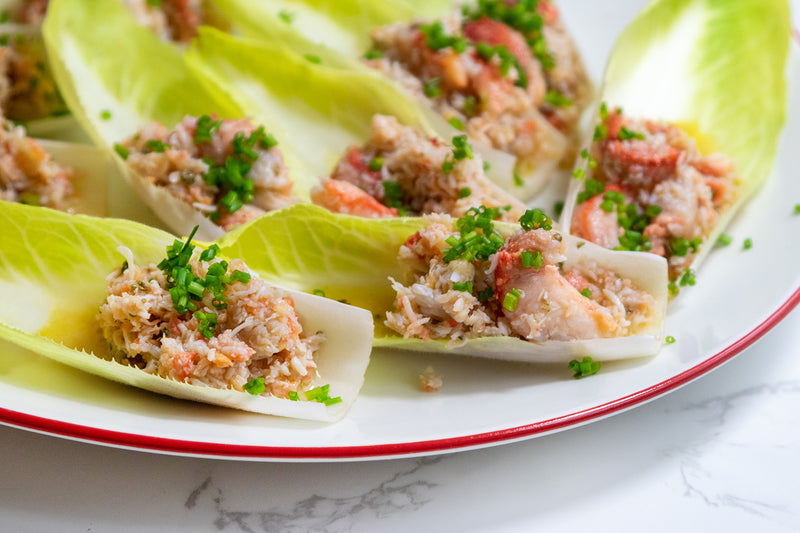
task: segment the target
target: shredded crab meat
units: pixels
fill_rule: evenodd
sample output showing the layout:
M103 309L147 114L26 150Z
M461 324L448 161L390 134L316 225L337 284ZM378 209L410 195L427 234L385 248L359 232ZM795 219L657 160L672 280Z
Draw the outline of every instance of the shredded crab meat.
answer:
M464 125L465 131L471 138L516 156L525 168L536 168L539 161L561 158L565 153L566 135L575 146L579 135L578 123L581 115L591 99L591 85L573 41L564 27L557 9L549 2L541 0L536 7L544 21L543 35L554 64L544 68L534 55L524 36L506 24L483 16L475 20L468 20L459 12L439 20L447 35L466 38L468 45L461 54L449 46L436 50L429 48L420 22L375 28L371 34L373 48L381 53L383 57L368 60L367 64L403 85L420 99L426 101L447 120L457 117ZM526 76L523 83L516 68L503 73L498 56L487 59L478 52L478 45L505 46ZM545 96L549 93L558 94L562 98L556 106L551 99ZM568 151L564 160L572 159L572 151ZM438 90L430 90L431 83L438 84Z
M419 374L420 386L424 392L430 393L439 391L443 384L442 376L436 373L435 369L429 365Z
M408 272L403 280L390 279L396 294L394 309L387 313L386 325L406 338L448 339L450 347L458 346L470 338L492 336L512 336L536 342L618 337L633 335L649 325L654 316L655 301L653 297L635 286L633 282L593 263L580 264L564 270L565 245L558 231L539 229L517 232L509 237L501 248L486 261L444 260L448 236L457 235L450 217L439 215L426 216L427 227L409 238L399 251L399 259ZM538 253L542 262L538 267L524 266L522 253ZM514 305L506 305L506 295L513 291L519 296ZM471 282L471 291L456 290L453 284ZM488 289L491 296L483 299L476 297Z
M258 217L268 211L279 209L297 201L292 194L293 184L279 147L275 146L266 149L256 145L254 151L257 156L245 178L253 182L254 196L252 202L232 212L220 207L225 191L205 179L211 169L209 164L224 165L227 159L234 152L233 142L237 134L251 135L257 128L247 119L224 119L211 134L211 141L196 142L194 137L198 127L198 117L187 116L171 131L159 123L151 123L120 145L130 152L125 162L139 175L152 184L164 188L171 194L206 216L219 213L217 224L227 231ZM163 142L164 151L154 151L148 148L148 143Z
M605 122L608 137L593 144L590 153L597 164L593 177L604 185L604 192L614 191L624 196L626 204L634 204L639 213L644 213L649 206L655 206L661 211L651 218L642 233L647 240L650 251L667 258L670 269L670 279L677 279L691 265L699 250L698 246L682 255L673 253L673 243L679 239L704 241L709 237L723 214L733 206L739 195L741 181L731 160L720 154L702 155L698 149L694 140L678 127L662 122L629 118L618 112L611 112ZM626 229L619 224L616 211L610 212L601 209L604 194L599 194L577 205L573 215L571 228L574 234L608 248L618 247ZM630 134L635 134L639 137L619 138L624 129Z
M253 274L247 283L236 281L225 288L226 309L217 309L211 304L212 296L207 293L198 305L198 312L217 314L219 325L210 339L201 333L198 320L192 312L180 314L175 310L164 273L154 265L137 266L129 249L120 248L126 263L107 277L107 297L98 314L98 321L117 361L141 368L146 372L169 379L196 385L241 391L250 380L263 377L268 395L287 399L289 392L307 389L317 375L314 354L325 339L322 333L308 335L303 329L292 300L279 289L269 286ZM207 261L192 260L191 266L195 275L203 277L217 260ZM248 271L241 260L233 259L228 266L228 276L235 270Z
M14 126L8 121L0 119L2 123L0 127L0 200L37 205L68 211L70 210L70 198L73 193L73 171L56 163L46 151L34 140L26 136L24 126Z
M68 110L56 86L48 67L44 45L39 35L22 33L3 36L8 41L0 47L0 109L5 117L17 121L30 121L65 114Z
M427 138L414 128L401 125L395 117L376 115L372 118L371 137L362 147L351 147L332 172L331 178L312 192L312 201L332 211L376 218L397 216L399 208L406 214L446 213L459 218L471 208L480 206L508 208L502 210L503 221L515 221L524 213L525 207L521 202L494 184L486 177L480 155L453 161L452 171L446 172L443 168L444 161L453 159L453 147L435 137ZM392 185L398 189L395 197L389 198L387 192ZM392 200L398 202L402 206L386 206Z

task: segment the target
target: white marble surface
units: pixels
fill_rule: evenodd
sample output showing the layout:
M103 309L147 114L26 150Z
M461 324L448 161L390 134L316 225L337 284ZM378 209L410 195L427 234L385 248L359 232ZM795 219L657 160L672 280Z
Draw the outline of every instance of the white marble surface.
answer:
M432 457L371 462L323 464L254 463L166 456L102 447L0 426L0 454L4 458L0 483L0 531L71 532L184 531L279 532L389 532L428 531L446 524L448 529L465 532L568 531L589 530L603 532L634 531L800 531L800 311L795 311L760 341L722 367L670 395L610 418L549 436L481 450Z

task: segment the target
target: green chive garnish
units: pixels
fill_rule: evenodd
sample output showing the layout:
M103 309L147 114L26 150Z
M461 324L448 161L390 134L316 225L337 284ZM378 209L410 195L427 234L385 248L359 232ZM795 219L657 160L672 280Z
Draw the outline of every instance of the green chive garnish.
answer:
M580 379L595 374L599 371L601 364L600 362L594 362L591 357L584 357L582 361L574 360L570 361L567 368L574 373L573 377L576 379Z
M258 395L263 394L266 390L265 382L264 377L256 377L258 378L253 378L246 383L243 388L246 392L252 395Z
M518 306L520 296L522 296L522 291L516 288L512 288L505 296L503 300L503 307L510 312L515 312Z

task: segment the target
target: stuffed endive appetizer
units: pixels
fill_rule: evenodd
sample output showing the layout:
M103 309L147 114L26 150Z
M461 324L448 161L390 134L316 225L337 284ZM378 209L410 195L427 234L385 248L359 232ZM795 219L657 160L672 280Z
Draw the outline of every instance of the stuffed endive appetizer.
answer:
M0 118L0 200L50 208L68 212L75 212L99 216L107 214L107 179L114 174L112 165L105 152L92 146L45 140L39 140L29 137L24 126L11 124L11 121Z
M667 296L665 260L651 254L613 252L554 230L551 221L540 211L527 211L516 225L494 222L500 216L496 208L474 208L458 219L439 214L416 219L407 218L374 220L331 214L315 206L297 205L266 216L225 236L219 242L223 253L242 256L252 268L268 279L280 279L296 289L319 292L368 309L377 317L374 345L410 350L434 351L531 362L567 362L581 355L604 360L654 355L661 349ZM259 235L272 235L269 248L255 246Z
M63 134L74 122L53 78L41 34L41 23L47 2L20 2L9 6L0 6L0 112L6 118L25 125L34 135L41 136L58 133Z
M485 1L466 2L461 6L446 2L432 2L421 7L400 2L391 5L371 0L354 0L330 6L305 1L252 7L246 0L224 0L221 6L231 20L240 21L245 36L269 43L285 42L300 53L320 57L325 63L358 71L357 58L403 88L402 93L420 106L439 135L448 139L460 131L467 133L477 149L494 166L487 173L502 186L523 200L529 199L551 180L560 161L570 163L579 139L579 120L592 97L592 88L579 55L556 6L545 0L524 0L519 2Z
M372 320L367 312L329 300L281 288L261 280L241 259L223 257L216 245L199 246L186 239L176 240L164 232L131 222L91 218L7 203L0 205L0 217L5 228L0 265L0 337L74 367L133 386L176 397L263 413L330 422L342 417L354 400L362 383L371 348ZM24 291L29 302L21 313L16 303Z
M579 159L567 200L562 222L570 232L608 248L623 250L645 250L667 258L670 268L670 293L675 296L681 286L694 285L697 265L711 251L729 220L768 176L785 116L786 85L784 75L790 35L787 3L782 0L679 3L665 0L652 2L619 37L607 67L598 122ZM739 28L758 13L763 36L755 42L741 39Z
M303 161L283 145L283 136L271 124L247 119L243 108L211 89L187 65L180 50L137 23L119 1L87 2L79 0L57 0L51 2L44 28L45 36L59 83L74 113L97 144L105 147L115 160L127 181L153 211L176 233L188 234L195 225L199 225L198 238L210 240L223 234L225 230L268 210L299 199L307 199L313 176L305 170ZM94 22L98 16L105 20L102 26ZM104 46L112 38L115 47ZM154 220L141 219L152 225Z
M426 137L414 128L401 125L394 117L375 115L372 120L371 136L363 146L351 146L335 167L330 178L311 191L312 202L334 212L374 218L401 216L416 216L433 213L448 214L457 217L464 215L471 208L482 206L501 208L498 212L503 221L516 221L525 211L524 205L512 195L500 188L486 177L484 164L480 154L474 153L466 135L455 136L450 144L437 137Z

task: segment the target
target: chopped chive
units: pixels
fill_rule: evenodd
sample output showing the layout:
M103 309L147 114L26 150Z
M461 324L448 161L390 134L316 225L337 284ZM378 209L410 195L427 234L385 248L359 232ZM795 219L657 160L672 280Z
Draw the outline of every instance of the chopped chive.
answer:
M251 279L251 275L248 273L240 270L236 270L231 274L231 278L233 282L248 283Z
M304 58L310 62L314 64L321 64L321 61L322 62L320 57L312 54L304 54Z
M292 23L294 19L294 14L286 10L281 10L278 15L279 18L283 21L288 24Z
M516 172L513 175L513 182L515 186L520 187L524 185L524 182Z
M670 281L668 284L668 291L670 298L674 297L678 295L680 290L675 282L676 281Z
M696 282L696 278L695 273L692 269L687 269L685 273L680 277L679 283L681 287L688 286L694 286Z
M606 103L607 102L602 102L600 106L599 115L602 121L603 121L607 120L609 116L608 107Z
M528 231L536 229L552 230L552 219L545 214L541 209L528 209L519 219L520 226L525 230Z
M537 269L541 267L543 263L543 256L539 250L531 251L524 251L520 254L522 263L524 267L529 268L535 268Z
M603 200L600 205L600 208L604 211L609 213L613 212L615 207L615 203L613 201L609 200Z
M462 121L457 117L452 117L448 122L456 129L460 131L464 131L464 125Z
M40 205L40 198L35 193L29 192L24 192L20 194L20 202L25 205L38 206Z
M149 140L144 144L144 149L152 153L163 153L171 145L166 144L159 140Z
M721 234L720 234L716 241L718 245L722 246L726 246L730 245L733 241L733 239L730 235L723 233Z
M586 173L585 169L581 168L575 168L572 173L572 177L576 179L582 179L586 177Z
M108 110L102 110L100 114L100 118L103 120L108 120L112 117L112 113Z
M471 281L468 281L464 282L457 282L453 284L453 290L471 293L472 291L472 283Z
M383 158L379 157L375 157L370 160L368 167L371 172L376 172L380 171L383 166L384 162Z
M467 117L471 117L475 115L477 106L476 99L472 96L468 96L464 98L463 111Z
M594 362L591 357L584 357L582 361L574 360L570 361L567 368L574 373L573 377L576 379L580 379L595 374L599 371L601 364L600 362Z
M326 294L324 290L320 289L315 289L311 291L311 294L314 295L324 297L326 297Z
M800 215L800 204L795 204L794 209L793 211L794 215Z
M384 53L379 50L375 49L370 49L363 55L364 59L370 60L383 58L383 54Z
M201 253L200 258L201 261L209 261L213 259L220 251L219 245L213 244L206 249Z
M483 171L486 172L487 172L491 169L491 165L489 161L484 160L483 163Z
M591 298L592 297L592 293L590 289L589 288L585 288L581 290L580 289L580 294L587 298Z
M503 300L503 307L510 312L515 312L518 306L520 296L522 296L522 291L516 288L512 288L505 296Z
M593 141L597 142L606 139L607 135L607 128L605 124L600 124L595 127L593 137Z
M459 198L465 198L470 196L472 192L470 188L468 187L464 187L460 189L459 194Z
M264 377L251 378L244 386L243 389L248 393L252 395L258 395L263 394L266 390L265 382Z
M130 151L120 144L115 144L114 147L115 152L119 155L122 159L127 160Z
M645 210L645 214L649 217L651 218L655 218L657 216L662 212L662 208L660 206L654 204L648 205Z
M298 395L297 391L289 391L288 394L288 399L292 401L299 401L299 393Z
M571 99L556 91L548 90L545 96L545 102L555 107L566 107L572 105L573 101Z
M667 336L665 339L666 344L672 344L676 342L676 341L675 337L671 336Z
M440 82L439 78L433 78L424 83L424 93L426 97L433 98L439 96L440 92Z
M492 288L488 287L478 292L478 295L477 295L479 302L483 302L482 303L487 301L493 296L494 292Z
M622 126L619 133L618 138L621 140L628 140L632 139L643 140L645 139L645 135L641 133L635 132L628 129L624 126Z
M753 242L751 238L746 238L743 243L743 250L748 250L752 248L753 244Z
M212 142L212 135L222 124L222 120L212 120L210 116L204 115L198 118L194 137L194 141L197 145L203 142Z

